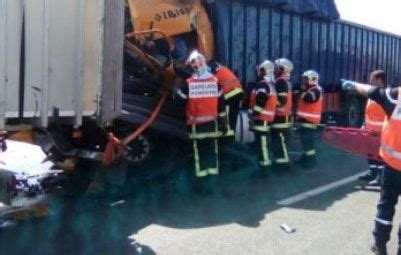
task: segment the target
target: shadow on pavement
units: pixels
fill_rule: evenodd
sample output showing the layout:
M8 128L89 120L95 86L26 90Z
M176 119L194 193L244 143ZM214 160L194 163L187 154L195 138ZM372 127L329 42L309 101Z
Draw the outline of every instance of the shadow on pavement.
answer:
M131 187L130 194L122 197L109 197L98 199L81 198L77 199L62 198L58 200L53 215L47 219L21 224L13 228L0 230L0 247L4 254L27 254L31 255L66 254L156 254L150 247L135 242L134 235L143 229L153 224L182 229L202 228L234 223L253 228L258 227L268 213L281 208L277 203L278 201L326 184L358 173L366 167L363 160L350 157L345 154L331 149L324 145L319 145L319 167L307 170L296 167L287 172L274 171L266 178L256 178L252 176L255 166L254 152L249 148L228 149L222 163L223 172L212 194L197 194L192 192L187 169L191 169L189 153L183 152L175 157L176 161L166 160L159 168L169 168L168 172L158 179L139 181L137 176L131 174L127 185ZM344 192L339 192L327 199L318 203L300 203L290 207L311 210L324 210L338 200L342 199L356 189L348 189ZM109 205L117 201L121 201L113 206ZM141 171L151 171L151 169L142 169Z

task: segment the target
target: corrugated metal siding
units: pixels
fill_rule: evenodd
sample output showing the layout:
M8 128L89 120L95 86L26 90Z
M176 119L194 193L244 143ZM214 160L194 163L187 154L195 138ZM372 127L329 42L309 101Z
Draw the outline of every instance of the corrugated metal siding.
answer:
M294 84L298 85L302 71L309 69L316 69L321 75L321 82L326 91L334 91L338 89L341 77L351 79L367 83L369 72L375 69L383 69L388 72L388 84L399 84L401 76L400 64L401 60L401 37L353 24L340 21L333 22L281 11L264 4L249 3L248 1L230 0L228 5L217 5L215 27L218 27L216 35L218 44L218 58L233 69L244 82L253 82L256 78L255 66L265 59L275 60L280 57L285 57L290 59L294 62L295 68L292 79Z
M19 73L20 69L21 43L22 34L23 4L21 0L0 0L0 128L3 128L5 121L5 117L18 117L18 106L19 108L18 100L12 100L10 103L10 99L18 98L20 91L20 77Z
M122 82L123 22L124 0L85 1L81 0L33 0L25 2L21 0L0 0L0 129L4 124L5 118L14 118L19 117L41 119L40 126L47 126L48 118L52 113L54 107L59 109L61 117L74 117L74 124L80 126L82 117L96 113L103 122L108 121L119 115L121 111ZM24 20L24 60L20 61L23 27ZM20 84L20 77L24 77L24 84ZM18 95L24 93L24 98ZM20 64L25 67L20 69ZM100 99L100 107L97 106Z

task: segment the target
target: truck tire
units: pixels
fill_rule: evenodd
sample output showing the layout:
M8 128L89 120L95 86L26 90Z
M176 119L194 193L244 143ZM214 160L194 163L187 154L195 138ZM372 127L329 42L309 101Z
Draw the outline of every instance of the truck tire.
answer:
M361 127L363 120L364 110L363 112L362 100L357 97L349 97L347 101L346 118L347 116L347 126L350 127Z
M139 135L136 139L129 143L128 146L129 150L127 151L126 160L131 163L136 164L140 164L147 160L150 154L151 148L149 139L147 135ZM115 124L117 128L116 133L118 137L122 138L127 136L133 132L137 127L132 125L129 123L122 121L116 121Z
M144 161L149 157L150 151L150 143L147 137L142 135L139 135L135 140L128 144L128 145L130 149L127 154L126 159L131 163L140 163Z

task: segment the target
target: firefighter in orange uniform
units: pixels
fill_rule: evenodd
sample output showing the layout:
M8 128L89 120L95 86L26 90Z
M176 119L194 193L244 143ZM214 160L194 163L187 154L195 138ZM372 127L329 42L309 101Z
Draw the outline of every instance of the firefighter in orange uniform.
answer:
M282 58L275 61L275 89L277 93L277 106L274 120L272 126L271 134L273 149L274 162L280 169L290 169L290 159L288 153L287 145L291 129L292 101L292 86L290 82L290 76L293 69L293 65L291 61L284 58Z
M386 118L381 135L381 140L380 155L385 164L382 174L382 184L380 198L377 207L377 211L373 233L375 242L370 249L377 255L388 255L386 245L390 238L396 204L401 193L401 137L400 133L401 127L401 87L395 88L382 88L378 87L346 80L342 80L342 86L344 90L354 90L379 104L385 112ZM399 245L397 254L401 254L401 226L398 233L399 237Z
M315 71L309 70L304 72L302 77L303 79L301 87L301 94L298 102L296 118L298 123L303 150L303 154L297 163L306 168L313 167L316 165L316 161L315 136L317 128L320 123L323 105L323 96L322 89L319 85L319 74Z
M383 126L385 118L385 113L382 107L371 99L369 99L366 106L365 113L365 122L364 129L372 131L379 133L381 133ZM369 182L369 185L376 186L380 186L381 180L380 176L384 168L384 166L382 162L374 160L368 160L369 168L369 173L359 178L361 180ZM385 86L386 79L386 75L384 71L380 70L377 70L371 73L370 80L370 84L374 86L383 87Z
M227 133L227 119L225 111L224 96L223 92L215 76L211 74L207 65L205 57L197 51L193 51L189 57L187 62L192 68L194 72L191 77L187 79L187 83L182 87L177 90L177 96L185 105L187 123L189 130L189 137L192 141L194 158L195 174L198 179L204 179L209 176L215 176L219 174L218 147L218 143L217 139L223 134Z
M227 136L234 138L238 115L241 101L242 101L244 92L240 81L232 71L228 68L219 63L213 60L208 63L212 73L217 77L218 81L222 88L224 93L226 107L226 111L228 118L228 129Z
M266 174L268 169L272 163L269 154L269 148L268 144L269 140L269 133L271 128L271 124L274 119L277 103L277 95L274 86L274 64L270 61L267 60L258 66L258 72L259 80L251 92L250 101L250 122L251 120L250 130L254 132L258 153L260 172L263 176Z

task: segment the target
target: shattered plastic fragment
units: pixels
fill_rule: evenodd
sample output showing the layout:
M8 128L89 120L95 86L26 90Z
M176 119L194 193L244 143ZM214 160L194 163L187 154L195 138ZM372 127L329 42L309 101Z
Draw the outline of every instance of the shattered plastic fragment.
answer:
M8 220L6 221L0 221L0 229L5 228L12 227L17 225L17 222L16 221Z
M285 231L285 232L290 234L295 232L296 230L296 229L285 224L283 224L279 227L284 231Z
M119 200L121 201L117 201L115 202L110 204L111 208L112 207L125 203L125 200Z

